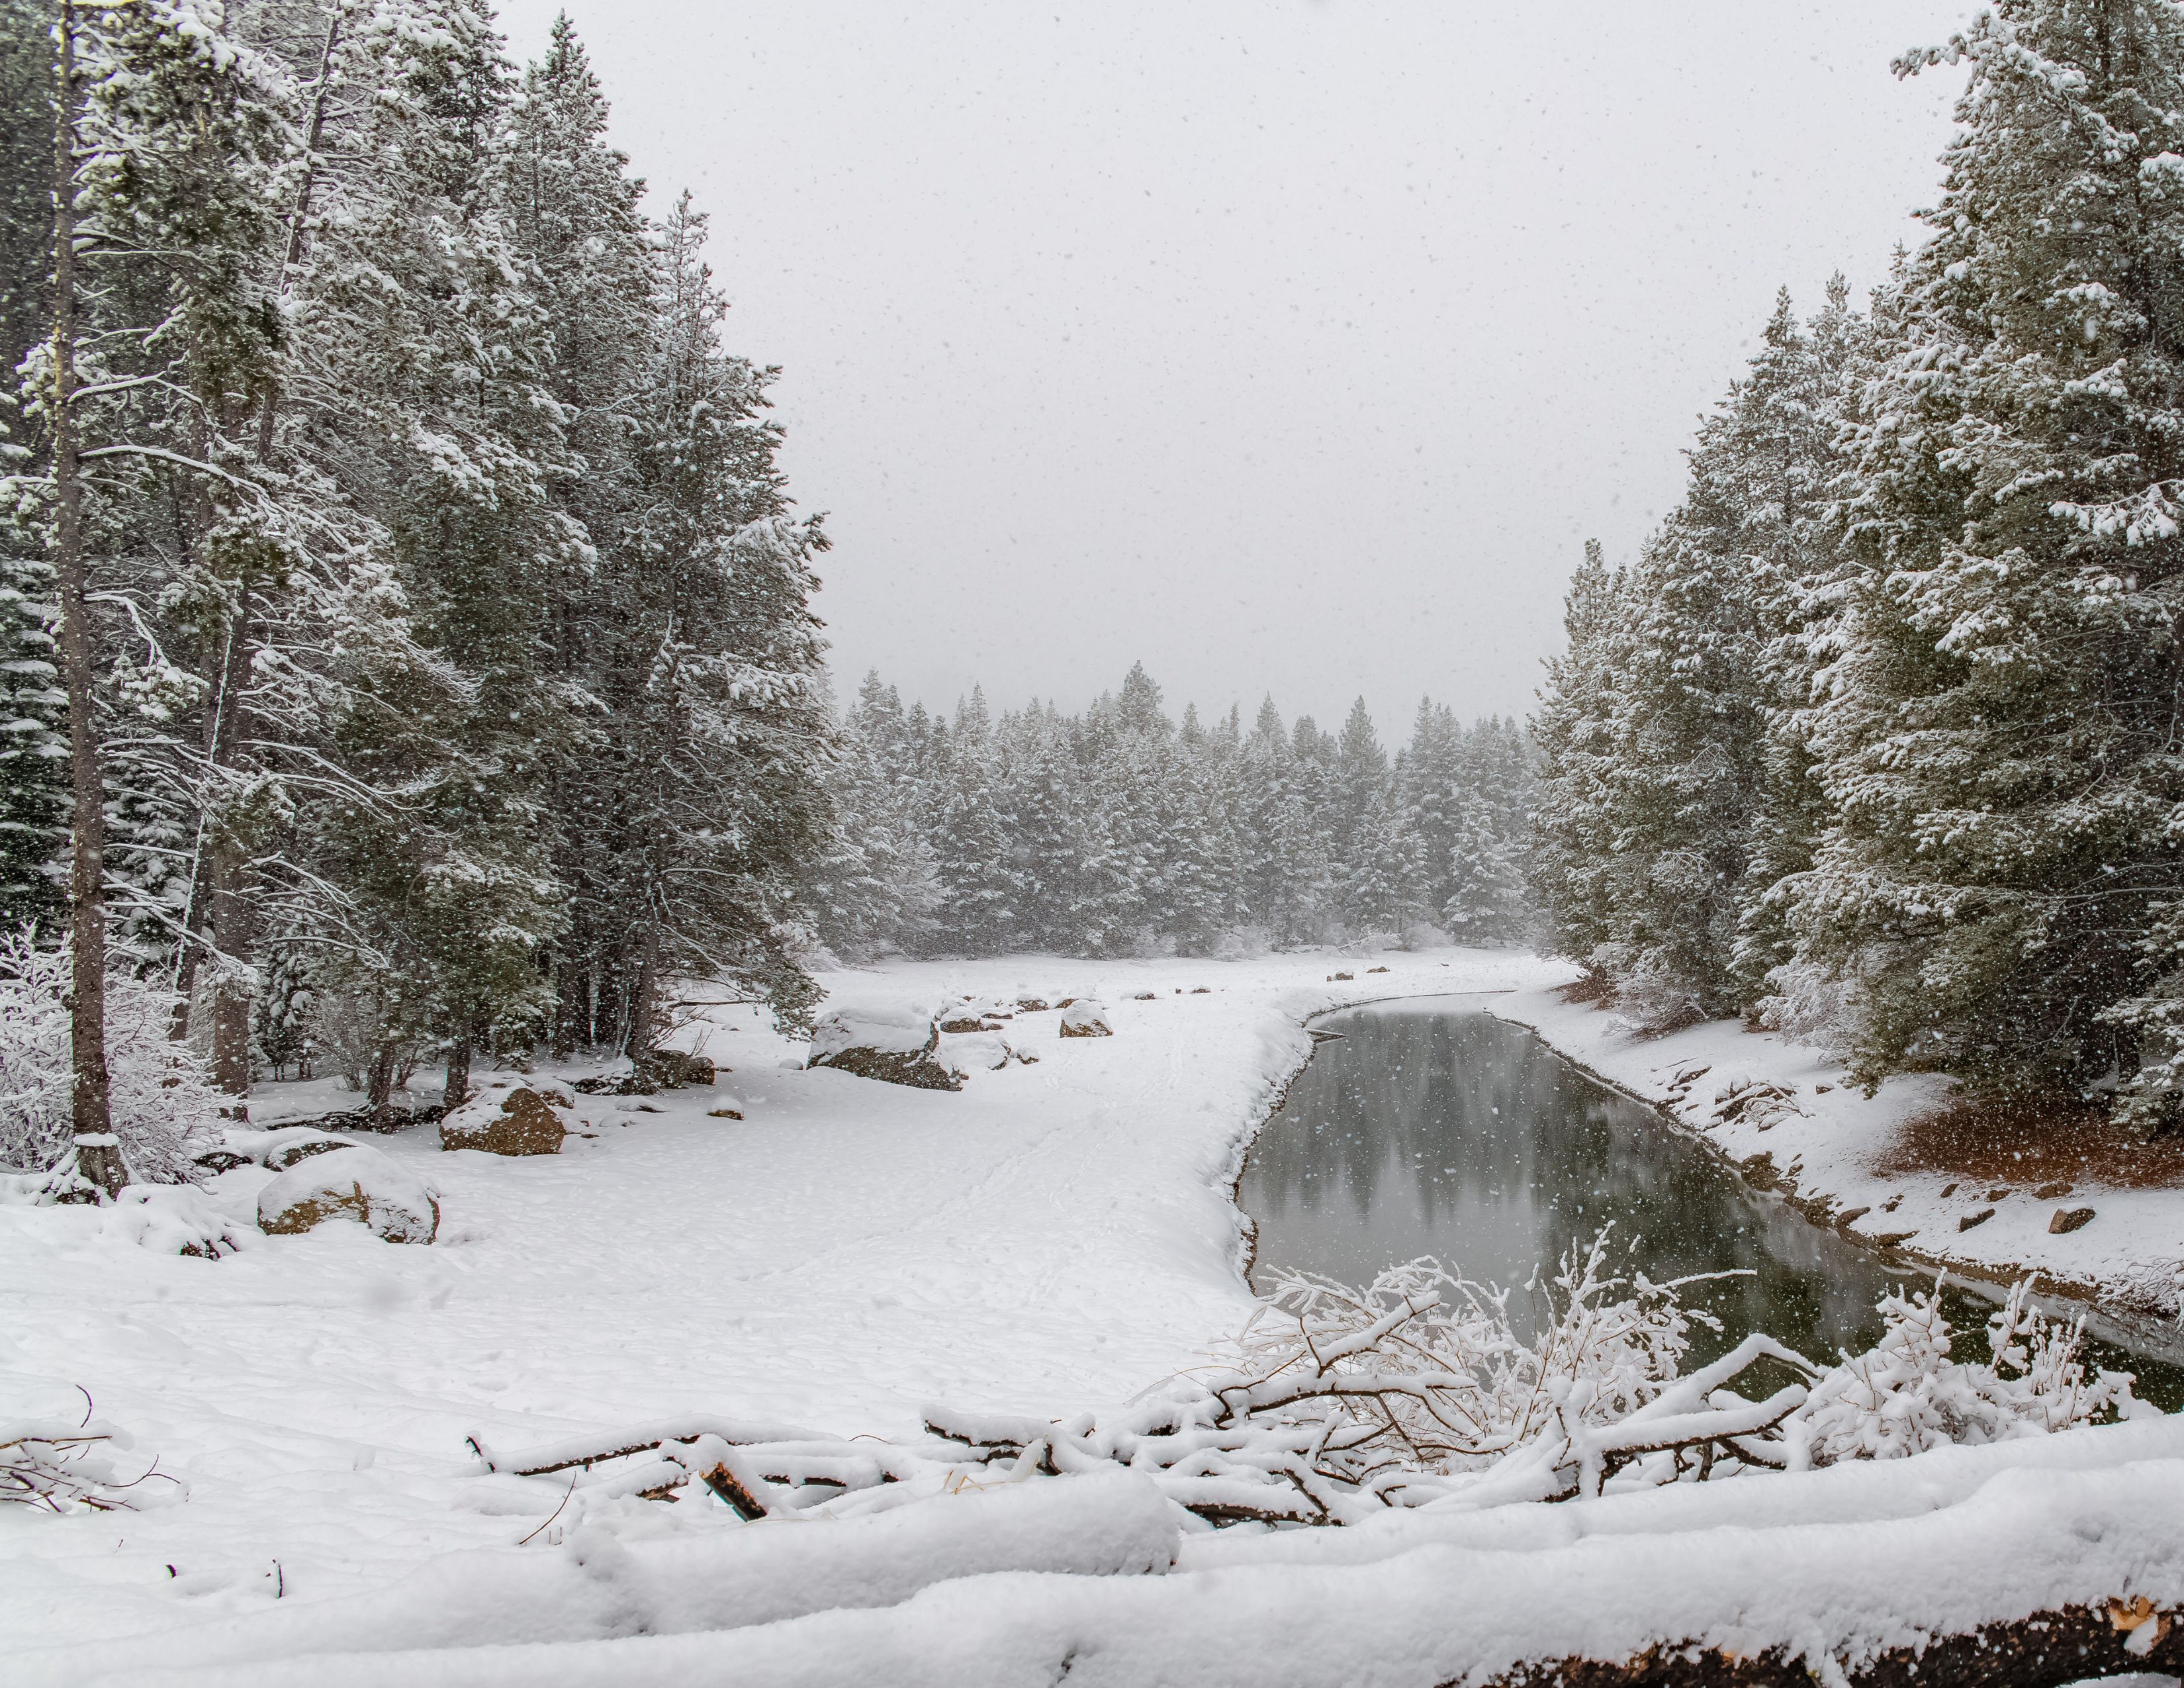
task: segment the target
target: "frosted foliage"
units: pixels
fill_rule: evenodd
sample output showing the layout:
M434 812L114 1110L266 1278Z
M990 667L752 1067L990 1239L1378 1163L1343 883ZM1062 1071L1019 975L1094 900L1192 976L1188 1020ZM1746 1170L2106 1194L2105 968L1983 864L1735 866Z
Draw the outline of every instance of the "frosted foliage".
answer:
M1989 1321L1990 1359L1982 1362L1958 1362L1950 1359L1953 1330L1933 1293L1893 1294L1879 1303L1886 1332L1873 1350L1844 1362L1814 1384L1807 1402L1785 1427L1792 1450L1818 1466L1850 1458L1897 1458L1948 1443L1983 1443L2051 1432L2116 1412L2131 1401L2129 1379L2103 1372L2089 1382L2078 1356L2081 1329L2040 1319L2024 1306L2029 1279Z
M1855 990L1831 972L1808 961L1786 962L1769 973L1767 981L1773 992L1758 1004L1758 1021L1763 1028L1779 1032L1792 1039L1838 1056L1847 1055L1856 1045L1858 1031Z
M1540 1438L1617 1422L1651 1401L1678 1377L1696 1313L1680 1306L1676 1285L1611 1275L1605 1233L1584 1251L1573 1249L1543 1289L1548 1315L1533 1338L1520 1338L1507 1312L1508 1291L1467 1281L1429 1257L1387 1270L1361 1291L1304 1273L1279 1275L1265 1309L1241 1339L1247 1388L1217 1387L1260 1414L1310 1403L1342 1427L1334 1438L1361 1474L1394 1459L1390 1473L1479 1471Z
M132 1182L181 1184L192 1177L187 1150L191 1139L216 1131L217 1102L197 1054L167 1037L172 998L168 993L125 974L114 974L106 982L106 1046L111 1086L112 1123ZM46 1173L72 1161L67 952L36 947L26 931L0 938L0 1160L20 1172Z

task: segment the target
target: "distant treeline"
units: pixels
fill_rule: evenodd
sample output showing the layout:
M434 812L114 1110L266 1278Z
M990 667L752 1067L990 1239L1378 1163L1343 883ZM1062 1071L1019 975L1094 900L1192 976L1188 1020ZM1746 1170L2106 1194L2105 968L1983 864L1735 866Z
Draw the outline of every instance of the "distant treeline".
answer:
M1544 759L1533 881L1560 949L1590 963L1634 1018L1653 1026L1736 1013L1841 1044L1868 1078L1906 1067L1950 1070L1987 1095L2106 1103L2122 1119L2173 1128L2184 1069L2184 13L2171 6L2009 0L1902 72L1946 60L1971 67L1930 238L1858 312L1840 282L1808 320L1780 303L1748 372L1700 431L1686 497L1631 565L1611 571L1591 549L1568 596L1568 653L1555 665L1536 728Z
M952 720L902 705L894 688L870 676L845 719L833 794L839 822L835 850L816 875L811 897L821 936L838 955L855 959L894 948L914 953L1212 954L1278 944L1443 933L1466 943L1514 943L1528 930L1522 856L1532 773L1529 739L1516 722L1490 718L1463 727L1446 707L1421 703L1408 744L1390 756L1360 699L1337 734L1305 716L1288 728L1270 699L1247 727L1236 708L1209 726L1187 709L1179 725L1164 713L1160 689L1139 666L1115 693L1073 717L1045 704L992 719L981 693L958 705Z

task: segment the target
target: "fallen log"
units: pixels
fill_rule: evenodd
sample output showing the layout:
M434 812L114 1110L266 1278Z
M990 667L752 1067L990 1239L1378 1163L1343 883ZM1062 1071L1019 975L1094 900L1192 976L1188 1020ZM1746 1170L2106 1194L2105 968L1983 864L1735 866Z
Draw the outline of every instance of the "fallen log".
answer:
M2163 1613L2142 1598L2042 1612L2015 1621L1988 1624L1965 1634L1936 1637L1920 1648L1895 1648L1861 1664L1836 1661L1837 1680L1854 1688L2062 1688L2083 1680L2145 1673L2184 1674L2184 1608ZM1747 1658L1696 1645L1656 1646L1640 1657L1619 1662L1574 1658L1529 1664L1490 1680L1490 1688L1808 1688L1819 1677L1806 1657L1779 1647Z

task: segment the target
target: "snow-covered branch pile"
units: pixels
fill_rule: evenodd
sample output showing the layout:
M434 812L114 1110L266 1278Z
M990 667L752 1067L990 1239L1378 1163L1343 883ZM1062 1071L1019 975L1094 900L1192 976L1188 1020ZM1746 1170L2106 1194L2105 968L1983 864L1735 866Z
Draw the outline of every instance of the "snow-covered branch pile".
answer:
M1886 1332L1875 1349L1827 1368L1756 1332L1707 1365L1682 1371L1695 1312L1680 1305L1682 1286L1610 1274L1606 1233L1568 1256L1541 1295L1546 1310L1534 1335L1521 1336L1508 1312L1508 1292L1462 1280L1429 1259L1390 1269L1362 1292L1304 1274L1288 1274L1239 1340L1235 1363L1114 1410L1058 1420L928 1407L926 1437L909 1442L842 1439L787 1427L692 1418L504 1456L473 1440L488 1469L532 1476L573 1469L564 1528L604 1501L677 1499L697 1482L744 1518L858 1516L962 1490L1123 1468L1146 1476L1176 1507L1205 1524L1352 1524L1392 1508L1540 1501L1919 1452L1949 1442L1983 1444L2126 1416L2138 1409L2127 1375L2084 1373L2078 1329L2041 1319L2024 1305L2028 1283L1990 1321L1986 1360L1953 1361L1951 1330L1932 1294L1892 1295L1880 1304ZM1763 1392L1748 1380L1770 1366L1779 1376Z
M179 1481L151 1468L125 1476L111 1453L129 1451L134 1444L127 1433L105 1422L87 1418L78 1424L58 1419L0 1420L0 1502L20 1504L60 1513L136 1508L142 1501L136 1491L153 1476L179 1487Z

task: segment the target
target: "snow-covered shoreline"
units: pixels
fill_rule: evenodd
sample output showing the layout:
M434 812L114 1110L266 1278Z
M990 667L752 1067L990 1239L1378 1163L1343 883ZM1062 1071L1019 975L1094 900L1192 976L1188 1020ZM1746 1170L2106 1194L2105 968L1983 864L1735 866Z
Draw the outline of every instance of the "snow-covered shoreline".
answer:
M1794 1201L1813 1218L1912 1260L1996 1284L2037 1273L2044 1289L2088 1302L2135 1341L2184 1353L2184 1188L2124 1188L2075 1179L2065 1194L2035 1177L2002 1180L1941 1167L1892 1168L1888 1163L1905 1123L1945 1104L1951 1082L1942 1075L1892 1076L1869 1097L1821 1051L1723 1020L1649 1039L1634 1034L1612 1015L1550 986L1495 997L1487 1011L1533 1030L1546 1045L1595 1077L1661 1110L1673 1123L1736 1165L1750 1180ZM2091 1207L2092 1219L2064 1234L2048 1230L2054 1213Z

